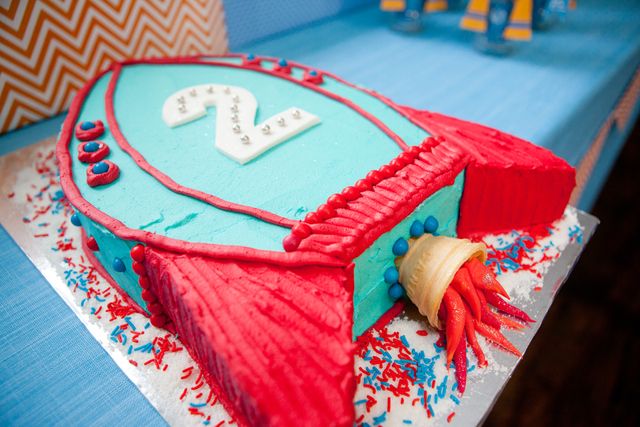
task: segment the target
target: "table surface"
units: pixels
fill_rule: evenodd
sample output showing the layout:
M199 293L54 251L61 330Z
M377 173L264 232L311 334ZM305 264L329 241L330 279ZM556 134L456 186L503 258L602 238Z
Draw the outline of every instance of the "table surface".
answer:
M373 9L363 9L247 46L232 46L232 49L285 57L330 70L348 79L379 91L400 103L441 112L484 123L518 135L550 148L574 164L579 161L640 62L640 3L632 0L612 0L599 5L595 1L583 0L567 22L552 31L536 35L532 43L520 45L516 54L509 58L486 57L470 49L473 36L457 29L459 14L447 13L429 16L428 31L420 35L395 34L386 29L383 16ZM122 425L163 424L162 420L64 304L4 230L0 227L0 255L4 261L0 266L0 324L4 343L0 354L0 424L107 424L117 422ZM59 117L0 137L0 155L56 133L63 118ZM597 178L601 183L623 142L627 130L620 130L606 146L604 169Z

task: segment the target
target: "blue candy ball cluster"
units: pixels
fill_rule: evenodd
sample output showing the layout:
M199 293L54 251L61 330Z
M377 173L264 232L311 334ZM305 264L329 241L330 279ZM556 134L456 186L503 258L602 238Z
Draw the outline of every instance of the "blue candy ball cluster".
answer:
M80 215L79 217L78 213L73 213L71 216L70 220L73 225L76 226L81 226Z
M80 125L80 127L81 129L86 131L94 128L95 126L96 125L92 122L90 121L83 121Z
M107 163L103 162L97 162L99 163L95 163L92 167L92 172L96 174L101 174L106 172L109 170L109 166Z
M112 265L113 269L118 272L124 272L126 269L126 267L124 263L121 258L115 257L113 260Z
M94 141L93 141L86 143L84 146L84 151L87 152L95 152L100 148L100 144Z
M405 291L402 285L399 281L399 271L394 265L385 270L384 275L385 282L389 284L388 293L389 297L393 300L397 300L405 296ZM409 231L410 237L417 238L426 233L434 234L438 231L439 224L438 220L433 216L428 216L425 221L415 220L411 225ZM392 252L396 257L405 255L409 249L409 244L407 239L400 237L394 243L392 247Z

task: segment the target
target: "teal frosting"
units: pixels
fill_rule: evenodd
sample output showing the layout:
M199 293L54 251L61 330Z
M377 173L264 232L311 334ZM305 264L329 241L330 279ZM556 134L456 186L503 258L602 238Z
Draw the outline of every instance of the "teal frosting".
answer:
M209 193L230 201L256 207L293 219L301 219L309 211L314 210L331 195L354 183L368 172L388 162L400 153L399 147L373 123L341 103L291 82L255 71L202 65L136 65L124 67L115 95L116 117L130 144L144 156L148 162L180 184ZM144 230L185 241L246 246L259 249L282 250L281 243L290 230L241 214L221 210L198 200L172 192L140 169L130 157L120 149L108 129L101 139L112 149L107 159L121 167L120 177L112 184L90 188L84 178L87 166L74 157L72 165L76 183L85 199L98 208L131 228ZM206 117L176 128L169 128L162 120L161 111L165 98L186 86L213 83L243 86L255 95L259 103L258 122L294 105L320 117L320 124L268 151L246 165L239 165L214 149L215 111L213 107ZM410 144L418 144L427 136L425 132L374 97L327 77L322 87L348 98L376 116ZM100 79L85 101L78 121L104 119L104 94L110 77L110 72ZM76 154L79 141L74 138L69 150Z
M142 299L141 294L142 290L138 283L138 275L133 271L132 266L133 261L130 256L130 250L137 242L126 241L119 238L114 235L102 226L90 220L86 217L78 213L82 227L87 235L93 237L98 245L99 250L92 253L109 274L130 297L144 309L146 309L146 302ZM124 272L118 272L113 267L113 259L120 258L123 262L126 268Z
M442 188L431 196L413 211L410 215L388 232L382 235L364 252L355 260L354 281L354 317L353 334L354 338L359 336L375 323L381 316L391 308L395 301L388 294L388 289L390 285L385 282L383 275L386 269L394 265L395 258L391 249L395 241L399 238L410 238L410 232L411 224L416 220L424 222L427 217L433 215L439 222L438 234L452 237L456 236L456 232L460 201L463 189L464 179L464 173L459 173L453 185Z

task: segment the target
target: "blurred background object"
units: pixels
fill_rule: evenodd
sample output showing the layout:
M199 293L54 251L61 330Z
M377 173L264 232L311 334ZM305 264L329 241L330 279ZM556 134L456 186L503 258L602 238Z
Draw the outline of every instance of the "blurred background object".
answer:
M105 2L100 0L66 1L40 1L28 0L3 2L0 8L0 47L2 54L0 61L0 134L66 111L74 95L86 81L106 68L111 62L132 58L193 55L226 52L227 44L222 3L218 0L200 2L190 1L172 1L166 2L144 1Z

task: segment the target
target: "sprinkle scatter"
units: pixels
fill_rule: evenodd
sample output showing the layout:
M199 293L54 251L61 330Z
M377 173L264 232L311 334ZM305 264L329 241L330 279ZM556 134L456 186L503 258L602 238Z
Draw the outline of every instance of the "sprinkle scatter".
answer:
M447 370L444 340L437 331L427 326L425 322L401 315L382 328L373 328L359 339L356 361L357 389L355 400L356 424L361 427L408 425L416 426L454 423L459 410L471 396L461 396L455 378L453 364ZM518 231L483 238L489 252L487 263L497 275L499 281L512 297L511 303L521 306L530 304L542 288L545 274L569 243L582 243L584 229L578 223L576 211L568 207L562 219L547 228L532 230L528 232ZM484 340L479 340L479 345L489 361L489 367L479 367L476 358L469 353L467 357L467 374L471 388L480 386L487 371L504 372L508 369L493 355L501 351Z
M39 244L49 249L47 256L53 264L61 267L59 274L66 290L62 297L78 306L83 321L98 327L101 337L96 336L115 360L125 360L133 372L126 372L171 424L186 425L224 426L233 424L233 420L226 412L215 395L204 380L197 366L177 337L164 330L153 327L147 318L135 310L105 279L101 277L82 251L80 228L70 224L74 210L65 197L60 185L53 149L35 153L35 161L30 168L21 171L16 188L8 194L1 195L4 200L16 205L16 210L23 213L22 222Z
M220 427L235 424L206 383L198 367L177 337L164 330L153 327L148 318L139 313L100 275L82 252L79 227L72 227L70 219L74 212L60 186L53 148L36 153L32 167L21 171L16 188L0 197L12 204L23 214L21 221L40 246L51 249L46 253L52 264L61 266L60 274L65 293L58 291L68 302L77 305L83 322L99 327L89 329L116 361L125 359L125 372L138 386L170 424ZM372 329L359 338L355 361L357 388L354 403L357 426L407 425L414 426L455 423L463 417L462 413L469 396L460 397L452 366L447 370L443 338L423 322L400 315L384 327ZM488 265L494 270L500 282L516 303L525 308L542 288L544 275L569 243L582 243L584 229L579 224L575 210L568 207L563 218L550 227L527 232L517 231L483 239L489 250ZM490 362L490 368L479 368L473 355L468 355L467 370L470 388L480 387L487 369L502 371L507 370L492 356L497 350L482 340L480 344Z

